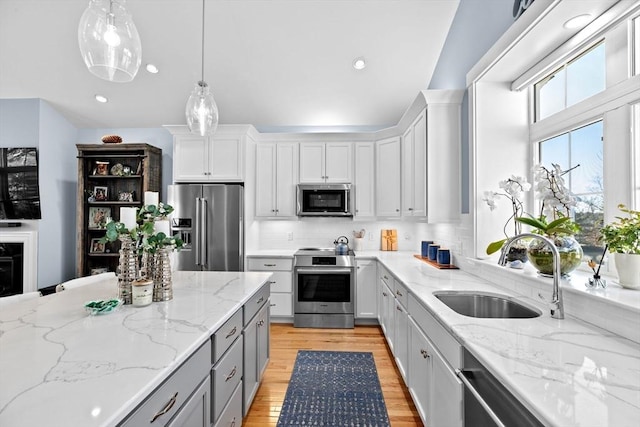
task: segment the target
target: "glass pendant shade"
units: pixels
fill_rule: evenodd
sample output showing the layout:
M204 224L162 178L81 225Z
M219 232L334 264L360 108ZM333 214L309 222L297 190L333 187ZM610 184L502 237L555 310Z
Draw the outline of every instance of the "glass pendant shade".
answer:
M196 85L187 102L186 107L186 116L187 124L191 132L204 136L212 134L217 128L219 116L217 106L206 82L200 80Z
M78 30L78 38L80 50L84 61L90 72L100 78L115 82L127 82L132 81L137 73L141 63L141 42L138 32L130 14L124 7L125 0L90 0L89 5L81 17Z

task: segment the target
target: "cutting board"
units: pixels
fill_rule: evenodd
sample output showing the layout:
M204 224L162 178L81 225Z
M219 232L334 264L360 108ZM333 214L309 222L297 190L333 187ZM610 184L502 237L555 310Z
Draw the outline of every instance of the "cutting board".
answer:
M381 229L381 251L398 251L397 238L397 229Z

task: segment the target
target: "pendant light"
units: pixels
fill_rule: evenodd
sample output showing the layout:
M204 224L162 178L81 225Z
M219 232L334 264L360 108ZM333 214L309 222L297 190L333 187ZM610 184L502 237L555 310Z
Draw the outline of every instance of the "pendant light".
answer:
M141 64L141 42L138 32L130 14L124 6L125 0L90 0L89 5L81 17L78 30L78 38L80 50L85 63L90 72L100 78L115 82L128 82L133 80Z
M187 102L185 112L188 127L192 133L196 133L202 136L211 135L217 128L219 116L218 113L218 108L206 82L204 80L204 53L205 49L204 45L205 35L205 0L202 1L202 53L201 62L202 60L201 80L197 82L194 89Z

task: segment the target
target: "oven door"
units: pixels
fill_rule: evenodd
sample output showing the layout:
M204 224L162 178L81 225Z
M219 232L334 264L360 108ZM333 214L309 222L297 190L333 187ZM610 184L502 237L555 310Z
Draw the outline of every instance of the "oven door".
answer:
M351 268L345 268L323 267L319 268L309 267L299 267L295 269L294 290L294 313L312 313L323 314L341 313L354 314L354 286L355 270Z

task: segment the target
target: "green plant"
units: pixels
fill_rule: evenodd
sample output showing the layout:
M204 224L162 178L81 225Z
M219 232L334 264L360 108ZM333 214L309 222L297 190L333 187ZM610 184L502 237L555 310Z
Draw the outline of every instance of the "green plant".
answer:
M628 215L627 217L616 217L617 221L606 225L601 230L601 234L610 251L618 253L640 254L640 211L629 209L621 203L617 208Z

